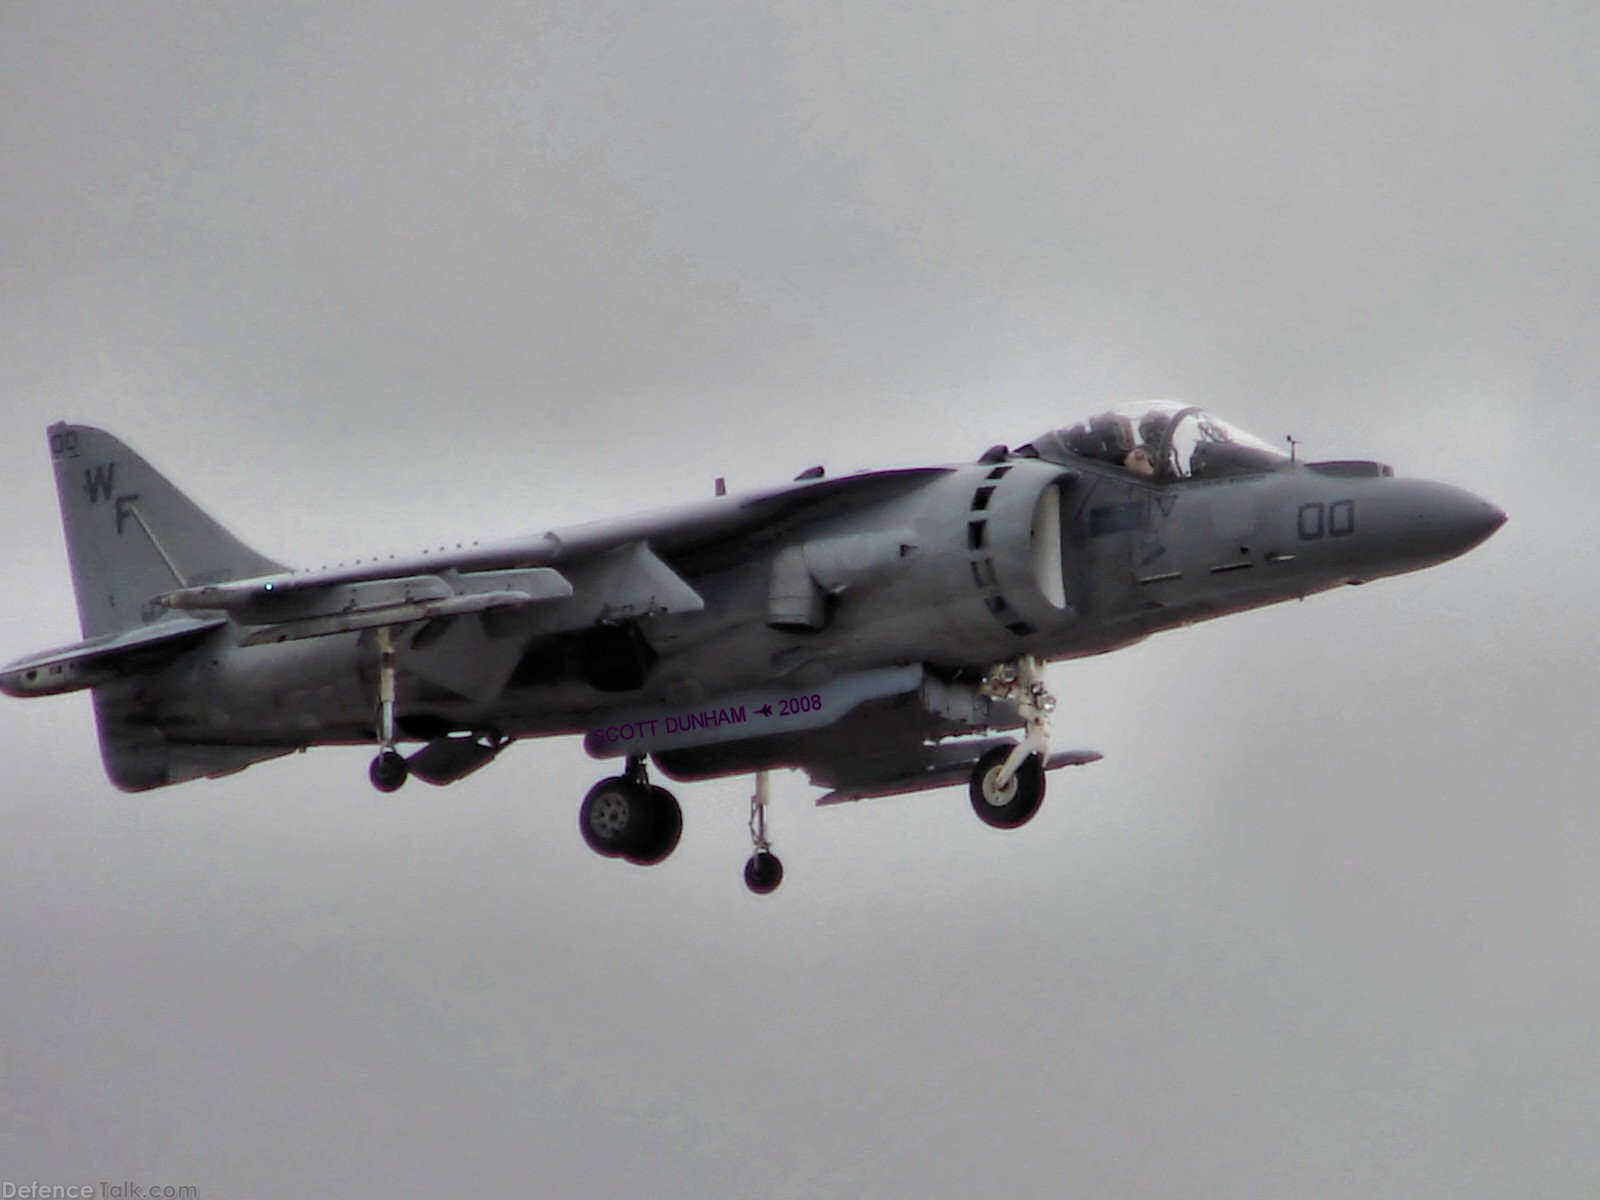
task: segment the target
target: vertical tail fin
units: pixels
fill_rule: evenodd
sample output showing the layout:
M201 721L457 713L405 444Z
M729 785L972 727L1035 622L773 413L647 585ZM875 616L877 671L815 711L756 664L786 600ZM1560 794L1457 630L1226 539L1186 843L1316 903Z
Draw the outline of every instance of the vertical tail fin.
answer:
M83 635L88 637L117 632L159 619L167 613L151 604L153 597L176 588L281 571L283 567L241 543L138 455L108 433L91 427L58 423L48 429L61 513Z
M62 518L82 631L86 639L165 621L182 624L191 619L154 605L153 597L179 587L278 572L284 568L238 541L144 460L112 435L91 427L58 423L48 429ZM198 777L230 773L257 761L289 752L288 748L172 743L158 722L152 688L159 688L160 669L155 664L94 687L94 703L103 760L108 777L120 790L139 791Z

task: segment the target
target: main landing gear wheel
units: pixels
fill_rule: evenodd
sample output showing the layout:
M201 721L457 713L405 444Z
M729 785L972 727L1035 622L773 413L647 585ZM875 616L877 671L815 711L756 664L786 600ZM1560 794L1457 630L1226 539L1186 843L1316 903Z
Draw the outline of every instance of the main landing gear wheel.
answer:
M622 858L637 865L655 865L668 857L677 846L682 830L682 813L676 798L666 790L626 776L617 776L600 781L587 794L579 813L580 832L590 848L604 857Z
M393 793L403 786L410 774L405 758L391 747L383 750L374 758L369 768L369 777L372 784L378 791L385 793Z
M579 815L580 832L591 849L605 857L621 857L634 839L640 839L647 820L648 798L643 788L623 777L613 777L602 780L591 788L584 800Z
M781 884L783 877L783 866L780 859L769 850L762 849L755 852L746 863L744 870L744 880L749 890L758 895L766 895L773 891Z
M992 827L1004 829L1016 828L1028 822L1040 808L1045 793L1045 775L1042 757L1032 753L1024 760L1010 780L1003 784L999 782L1003 767L1011 753L1011 747L1002 746L989 751L974 766L969 789L972 807L979 818Z
M656 786L648 786L648 834L632 849L623 853L626 860L637 865L650 866L662 862L675 850L681 837L683 825L681 808L671 792Z

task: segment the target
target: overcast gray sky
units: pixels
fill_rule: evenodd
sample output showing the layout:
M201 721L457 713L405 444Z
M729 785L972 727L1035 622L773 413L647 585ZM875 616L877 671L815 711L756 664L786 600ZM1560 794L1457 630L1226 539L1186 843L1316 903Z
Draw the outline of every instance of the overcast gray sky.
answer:
M266 1195L1402 1197L1580 1196L1600 1190L1600 812L1594 802L1597 388L1600 12L1590 3L1105 3L59 4L12 0L0 12L0 437L8 474L0 659L77 636L42 427L61 416L106 426L130 441L252 543L295 564L535 529L787 478L815 461L840 469L966 458L1122 399L1178 395L1321 457L1367 456L1475 489L1513 518L1487 546L1439 570L1161 636L1126 653L1053 669L1062 742L1101 748L1105 762L1057 777L1041 817L1009 836L978 826L959 790L817 812L801 778L780 778L772 824L789 880L765 901L743 891L745 780L686 786L683 847L659 869L632 871L583 849L574 812L599 769L573 741L525 744L459 787L374 796L361 750L328 750L133 799L103 781L86 697L0 704L0 1182L195 1184L204 1198Z

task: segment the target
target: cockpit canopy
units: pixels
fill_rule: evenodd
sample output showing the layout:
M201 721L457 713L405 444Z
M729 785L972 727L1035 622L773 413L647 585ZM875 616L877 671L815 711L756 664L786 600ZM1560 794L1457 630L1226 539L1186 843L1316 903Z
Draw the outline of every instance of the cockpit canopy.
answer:
M1199 408L1176 401L1147 401L1123 405L1066 428L1048 433L1019 448L1018 453L1066 465L1075 459L1088 459L1112 464L1136 476L1153 480L1201 479L1274 470L1289 458L1264 442Z

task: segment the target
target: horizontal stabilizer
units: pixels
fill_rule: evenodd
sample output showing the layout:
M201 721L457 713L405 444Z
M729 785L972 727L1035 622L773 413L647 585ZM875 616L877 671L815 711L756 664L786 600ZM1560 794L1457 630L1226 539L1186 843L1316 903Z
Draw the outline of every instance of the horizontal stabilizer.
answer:
M206 620L176 619L143 626L35 654L13 662L0 671L0 691L15 697L30 697L65 693L101 685L162 666L211 631L227 623L226 618L217 617Z

